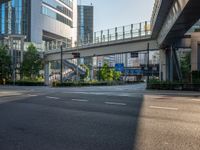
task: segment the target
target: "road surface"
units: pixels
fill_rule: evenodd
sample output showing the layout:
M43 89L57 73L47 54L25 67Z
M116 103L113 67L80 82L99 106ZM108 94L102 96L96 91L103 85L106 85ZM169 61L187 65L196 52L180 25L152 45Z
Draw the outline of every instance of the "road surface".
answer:
M0 87L0 150L200 150L200 93L196 92L164 91L146 91L144 83L134 85L122 86L100 87L67 88L31 87Z

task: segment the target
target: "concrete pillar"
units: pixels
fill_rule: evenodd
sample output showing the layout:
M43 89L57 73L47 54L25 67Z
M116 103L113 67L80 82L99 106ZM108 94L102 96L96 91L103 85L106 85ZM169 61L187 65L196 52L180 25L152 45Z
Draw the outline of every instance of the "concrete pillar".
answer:
M45 81L45 85L50 85L50 79L49 81L50 75L50 62L46 62L44 68L44 73Z
M194 71L200 70L200 32L194 32L193 34L192 32L191 39L191 46L192 50L191 57L191 70Z
M21 63L23 63L23 59L24 51L24 38L25 37L21 38Z
M166 59L166 50L161 49L160 52L160 71L159 75L160 73L159 77L160 75L160 80L165 81L167 80L167 74Z
M172 81L173 81L173 77L174 73L173 70L174 72L174 67L173 54L173 49L171 46L170 51L170 57L167 57L168 60L169 58L169 64L170 62L169 66L170 64L169 69L170 69L169 72L169 80Z

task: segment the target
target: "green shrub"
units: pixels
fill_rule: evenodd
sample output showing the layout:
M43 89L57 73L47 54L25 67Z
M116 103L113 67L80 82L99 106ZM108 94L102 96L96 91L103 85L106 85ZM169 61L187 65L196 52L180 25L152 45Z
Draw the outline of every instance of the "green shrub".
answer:
M53 82L52 85L54 87L73 87L88 86L107 86L120 85L129 84L140 83L136 81L129 82L131 81L127 82L119 81L100 81L102 82L96 81L89 81L87 82L65 82L61 84L60 82Z
M193 71L192 74L192 83L200 83L200 71Z
M17 81L16 80L15 85L20 86L44 86L44 82L38 81ZM9 85L13 85L15 83L13 81L9 81L5 84Z

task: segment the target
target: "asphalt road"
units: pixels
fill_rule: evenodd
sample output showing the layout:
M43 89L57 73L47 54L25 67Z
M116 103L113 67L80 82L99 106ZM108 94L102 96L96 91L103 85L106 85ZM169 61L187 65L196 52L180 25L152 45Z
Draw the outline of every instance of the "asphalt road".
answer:
M200 150L200 93L188 92L160 91L146 91L143 83L138 85L103 87L67 88L31 87L0 87L0 150Z

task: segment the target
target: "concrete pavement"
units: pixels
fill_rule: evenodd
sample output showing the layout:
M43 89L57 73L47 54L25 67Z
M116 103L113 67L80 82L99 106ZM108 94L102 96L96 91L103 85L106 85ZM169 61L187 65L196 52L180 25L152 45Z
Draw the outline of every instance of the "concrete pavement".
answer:
M34 87L16 87L0 87L0 150L95 150L185 150L200 150L200 93L188 92L182 92L166 91L146 91L143 83L136 85L121 86L105 87L64 88Z

